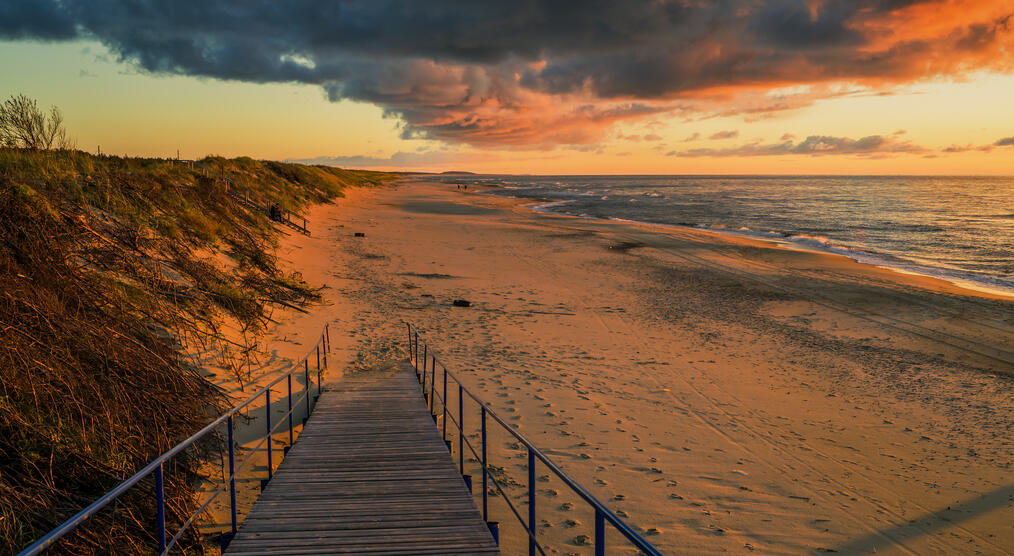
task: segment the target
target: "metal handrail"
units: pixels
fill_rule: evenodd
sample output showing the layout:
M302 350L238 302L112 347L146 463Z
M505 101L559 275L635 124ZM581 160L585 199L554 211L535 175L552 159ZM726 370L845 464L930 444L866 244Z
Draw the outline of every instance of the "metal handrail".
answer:
M163 477L163 464L224 423L228 423L230 473L226 479L230 489L232 525L232 536L238 529L235 489L235 480L237 472L261 446L268 439L268 480L272 475L271 456L273 449L269 440L274 431L270 424L270 391L276 384L287 379L289 383L290 410L283 419L289 416L290 442L292 438L291 377L295 372L304 372L305 390L306 403L307 415L311 411L309 397L311 382L309 372L309 356L316 351L317 357L317 394L321 392L322 370L327 369L327 354L330 350L329 325L326 323L319 339L306 355L287 372L277 378L197 432L156 458L132 476L54 529L21 551L17 556L33 556L41 553L104 507L149 475L155 474L158 521L156 535L159 541L159 554L166 554L199 514L211 503L210 499L185 521L178 533L167 543L165 536L165 509ZM266 401L267 429L265 436L238 466L234 468L233 416L263 395ZM321 344L325 349L321 368ZM212 500L219 494L212 495Z
M497 414L491 407L472 392L441 362L440 366L443 372L443 395L438 392L435 385L437 359L424 341L422 347L422 370L419 369L420 350L418 329L410 323L406 323L408 331L408 355L421 381L424 395L428 400L431 413L434 409L433 403L436 398L440 398L443 414L443 436L446 442L446 425L449 417L459 429L459 446L466 444L480 462L483 475L483 519L488 522L488 496L486 481L490 479L529 536L529 554L544 553L535 536L535 501L536 495L534 471L535 459L539 460L581 498L595 510L594 548L596 556L605 555L605 531L604 524L608 522L639 550L650 556L662 555L659 551L593 495L587 491L542 452L529 440ZM528 449L529 498L529 517L527 525L497 481L489 472L487 456L487 414ZM463 421L463 394L467 394L481 409L482 455L481 460L464 434ZM459 412L457 420L447 412L447 380L448 376L457 384L459 393ZM460 472L464 475L463 448L459 447ZM427 393L426 377L428 360L432 362Z

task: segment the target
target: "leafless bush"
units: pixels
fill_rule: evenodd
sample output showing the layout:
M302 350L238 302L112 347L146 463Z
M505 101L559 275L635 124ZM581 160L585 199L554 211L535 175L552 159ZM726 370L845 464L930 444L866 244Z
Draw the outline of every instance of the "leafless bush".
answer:
M67 136L62 114L56 106L51 107L48 115L38 107L36 100L23 95L9 97L0 107L0 146L36 150L63 149L72 148Z

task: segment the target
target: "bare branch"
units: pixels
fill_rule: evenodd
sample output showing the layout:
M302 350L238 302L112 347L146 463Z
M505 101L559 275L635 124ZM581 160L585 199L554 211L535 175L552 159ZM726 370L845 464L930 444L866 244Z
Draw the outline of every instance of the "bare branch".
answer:
M71 144L67 137L62 114L54 105L47 116L38 106L36 101L24 95L18 95L9 97L0 107L0 146L12 148L21 148L35 150L48 150L52 148L68 148Z

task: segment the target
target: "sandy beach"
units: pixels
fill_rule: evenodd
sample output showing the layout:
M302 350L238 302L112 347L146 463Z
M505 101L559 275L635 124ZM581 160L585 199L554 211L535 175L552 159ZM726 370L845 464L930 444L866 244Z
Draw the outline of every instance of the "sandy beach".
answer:
M304 2L0 0L0 283L0 545L33 556L45 553L490 553L568 556L605 554L1014 554L1014 72L1014 0L498 2L308 0Z
M311 283L324 285L324 302L309 313L281 313L271 335L281 358L298 356L324 322L331 322L337 364L328 380L340 380L340 372L367 372L404 358L405 321L418 326L438 357L571 474L667 553L759 552L764 553L1010 553L1014 548L1014 441L1010 440L1014 418L1014 302L934 279L902 274L830 255L703 231L574 218L532 212L530 200L505 199L422 180L406 180L389 187L350 190L337 204L316 206L309 215L313 237L286 236L279 253ZM546 483L540 517L540 537L558 553L586 553L591 518L561 484ZM506 439L490 446L506 475L524 484L524 453ZM453 299L468 299L472 307L452 307ZM505 526L515 518L502 512L496 516Z

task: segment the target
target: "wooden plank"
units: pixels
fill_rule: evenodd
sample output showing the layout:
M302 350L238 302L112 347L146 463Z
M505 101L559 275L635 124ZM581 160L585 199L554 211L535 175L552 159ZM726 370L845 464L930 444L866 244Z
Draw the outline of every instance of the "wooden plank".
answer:
M406 364L394 372L350 377L321 395L305 428L241 526L226 552L231 555L278 554L500 554L425 404L414 371Z

